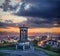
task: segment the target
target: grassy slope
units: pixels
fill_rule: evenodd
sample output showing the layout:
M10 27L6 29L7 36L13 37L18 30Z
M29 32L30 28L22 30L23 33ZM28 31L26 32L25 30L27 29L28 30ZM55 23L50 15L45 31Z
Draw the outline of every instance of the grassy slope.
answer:
M16 48L14 47L2 47L4 48L0 48L0 50L16 50Z
M49 55L50 56L60 56L60 54L50 51L43 49L36 47L35 48L36 50L43 51ZM6 47L4 48L0 48L0 50L16 50L15 47ZM0 56L3 56L2 52L1 54L0 52Z
M35 47L36 50L44 51L46 53L50 56L60 56L60 54L50 51L39 48Z
M0 51L0 56L6 56L8 54L2 53Z

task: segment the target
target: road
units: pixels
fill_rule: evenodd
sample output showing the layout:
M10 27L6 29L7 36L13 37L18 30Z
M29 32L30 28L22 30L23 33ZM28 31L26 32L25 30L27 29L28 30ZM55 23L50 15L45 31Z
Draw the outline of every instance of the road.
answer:
M36 51L30 50L21 51L19 50L0 50L0 52L7 53L8 55L6 56L49 56L47 54L42 51L38 51L34 50Z

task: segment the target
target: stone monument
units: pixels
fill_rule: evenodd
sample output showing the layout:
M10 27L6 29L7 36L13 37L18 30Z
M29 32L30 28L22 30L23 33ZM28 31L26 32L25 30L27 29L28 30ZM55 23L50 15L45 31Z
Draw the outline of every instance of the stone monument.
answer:
M30 48L30 42L28 40L28 27L24 25L20 27L19 26L20 32L20 37L18 42L16 46L16 49L20 49L25 50Z

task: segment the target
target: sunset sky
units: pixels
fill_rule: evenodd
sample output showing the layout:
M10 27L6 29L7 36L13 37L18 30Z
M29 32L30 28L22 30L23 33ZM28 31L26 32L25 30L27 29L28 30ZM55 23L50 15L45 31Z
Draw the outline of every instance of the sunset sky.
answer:
M29 35L31 33L43 33L48 32L53 33L60 34L60 8L59 4L60 6L60 1L58 0L48 0L50 1L46 0L0 0L0 32L5 32L3 31L10 32L15 32L19 33L19 27L23 25L24 24L29 27L28 31Z

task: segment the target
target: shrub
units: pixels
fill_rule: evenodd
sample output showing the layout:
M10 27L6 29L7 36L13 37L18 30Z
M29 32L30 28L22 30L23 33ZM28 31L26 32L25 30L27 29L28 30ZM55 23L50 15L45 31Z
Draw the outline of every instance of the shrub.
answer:
M52 49L51 45L47 44L49 45L45 45L47 46L43 49L51 50Z

